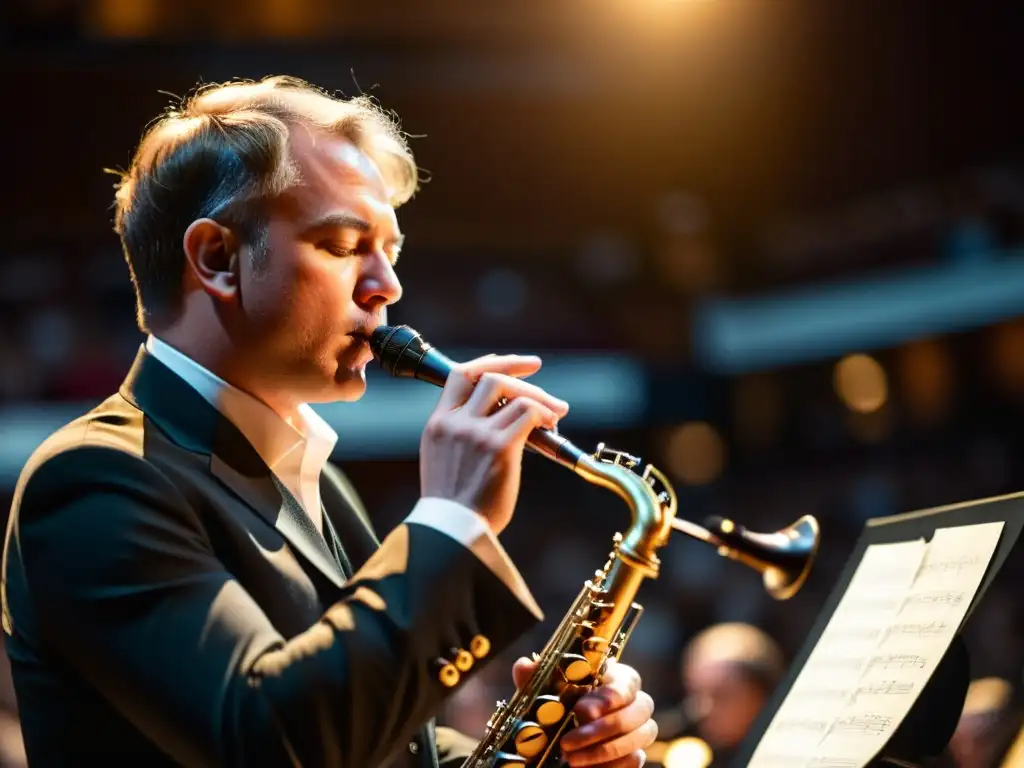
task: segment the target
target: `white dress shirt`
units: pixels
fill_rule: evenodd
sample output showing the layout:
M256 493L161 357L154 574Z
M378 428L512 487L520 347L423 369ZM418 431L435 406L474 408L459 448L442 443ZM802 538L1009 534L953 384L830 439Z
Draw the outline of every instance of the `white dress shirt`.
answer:
M146 341L147 351L190 385L237 428L257 452L277 479L289 490L318 529L323 531L322 510L319 485L320 475L336 444L339 435L307 404L300 404L291 421L283 418L262 401L226 382L198 363L151 334ZM456 502L444 498L420 498L405 522L429 526L465 545L491 569L539 620L543 616L526 584L482 515Z

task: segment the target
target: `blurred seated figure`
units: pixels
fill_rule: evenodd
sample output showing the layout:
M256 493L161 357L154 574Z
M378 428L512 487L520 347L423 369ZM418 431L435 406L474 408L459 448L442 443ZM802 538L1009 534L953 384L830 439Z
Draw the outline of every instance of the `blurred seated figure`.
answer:
M0 710L0 768L28 768L28 763L21 731L21 724L16 714L6 710Z
M1021 713L1015 703L1013 686L1006 680L994 676L974 680L969 687L960 721L949 745L949 750L957 768L999 768L1006 764L1004 760L1021 727Z
M9 659L5 649L0 642L0 768L27 768L28 764L22 733Z
M669 710L659 719L660 742L647 751L652 763L670 768L724 768L730 765L733 755L783 676L785 669L783 654L775 641L760 629L744 623L724 623L707 628L692 639L682 654L682 676L685 698L681 708Z

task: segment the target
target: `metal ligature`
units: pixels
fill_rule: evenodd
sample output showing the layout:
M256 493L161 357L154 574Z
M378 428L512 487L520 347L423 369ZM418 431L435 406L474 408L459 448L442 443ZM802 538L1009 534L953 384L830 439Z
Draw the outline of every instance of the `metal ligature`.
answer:
M664 473L637 457L599 445L593 453L586 453L553 430L536 429L528 439L528 447L567 468L586 481L611 491L624 501L630 512L630 526L614 536L609 558L584 585L536 661L536 668L529 682L508 701L500 703L487 725L487 733L462 768L499 768L503 766L529 766L551 768L562 765L558 743L562 735L576 725L573 709L579 697L599 684L609 659L619 659L644 609L634 599L644 579L658 578L659 566L658 553L675 530L715 546L719 554L742 563L762 573L765 589L774 599L786 600L800 589L812 567L818 549L819 527L814 517L806 515L777 533L751 533L732 521L718 517L707 520L703 526L677 518L677 495ZM371 345L382 367L392 376L417 378L441 387L455 364L408 326L382 326L372 334Z

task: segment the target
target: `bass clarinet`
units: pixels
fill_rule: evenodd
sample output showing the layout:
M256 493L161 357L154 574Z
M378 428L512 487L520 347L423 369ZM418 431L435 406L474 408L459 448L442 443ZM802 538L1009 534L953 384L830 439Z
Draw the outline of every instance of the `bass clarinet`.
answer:
M536 667L528 683L507 701L501 701L487 724L487 732L462 768L500 768L516 766L555 768L563 764L558 745L561 736L576 725L573 707L579 698L599 684L609 659L619 659L644 609L634 599L644 580L658 578L660 563L657 552L667 544L673 529L714 546L720 555L736 560L762 573L766 592L780 601L795 595L809 575L818 549L819 525L809 514L775 533L754 533L728 519L712 516L702 526L677 517L677 495L662 471L637 457L599 445L593 453L584 452L555 431L539 429L532 432L526 447L569 469L584 480L616 494L629 507L630 523L624 533L616 533L606 562L583 587L540 654L535 656ZM371 346L382 368L392 376L416 378L442 387L455 363L427 342L412 327L383 325L372 333Z

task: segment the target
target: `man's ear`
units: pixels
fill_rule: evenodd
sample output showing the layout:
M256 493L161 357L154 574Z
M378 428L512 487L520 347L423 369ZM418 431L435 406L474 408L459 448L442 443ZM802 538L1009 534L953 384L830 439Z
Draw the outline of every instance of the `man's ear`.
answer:
M238 255L238 242L231 230L208 218L195 220L187 229L183 238L183 247L187 262L196 279L208 294L220 300L230 300L237 294L239 282Z

